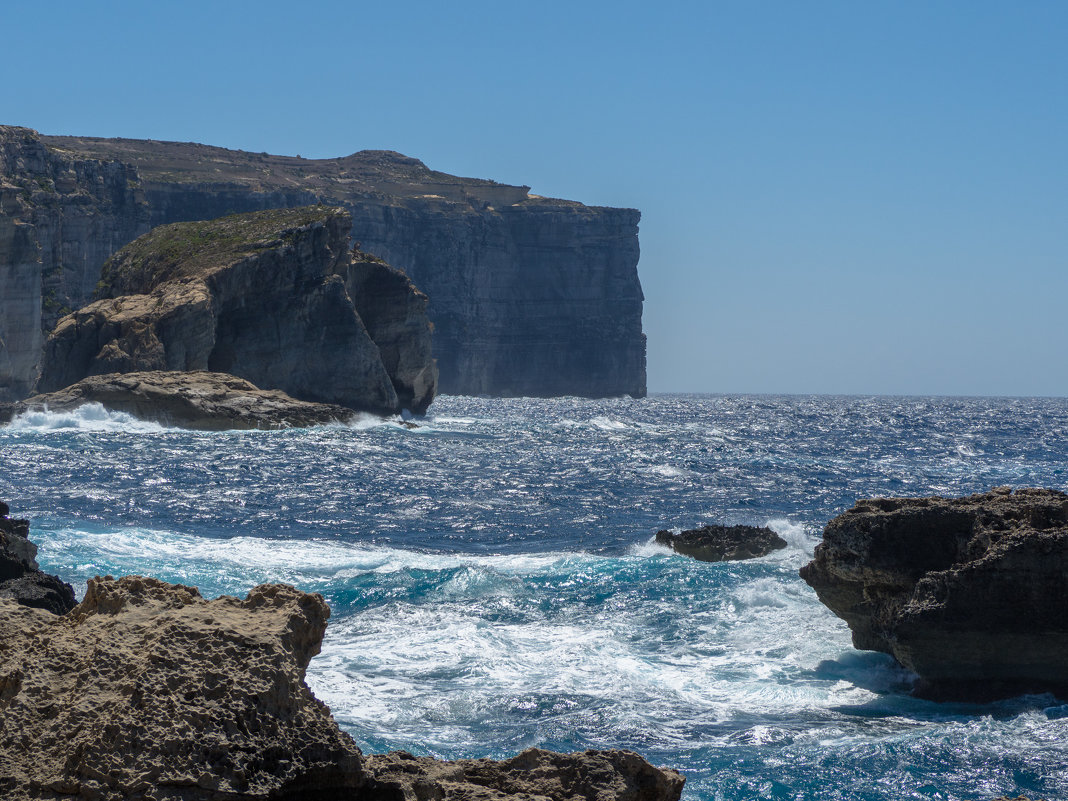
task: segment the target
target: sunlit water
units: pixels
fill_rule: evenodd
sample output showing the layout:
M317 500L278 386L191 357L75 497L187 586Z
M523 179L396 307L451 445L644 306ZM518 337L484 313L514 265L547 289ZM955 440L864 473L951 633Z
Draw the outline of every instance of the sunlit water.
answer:
M322 653L309 667L309 684L366 752L399 748L446 757L504 756L533 745L556 749L629 748L686 773L688 799L978 799L1006 793L1068 799L1068 704L1050 696L1031 696L979 707L914 701L907 693L909 677L884 656L852 650L847 629L797 576L826 522L862 496L964 494L1000 485L1065 487L1068 482L1068 400L661 396L640 401L438 399L419 429L368 417L348 425L279 432L189 433L94 409L27 416L0 430L0 496L31 521L43 568L69 579L80 595L93 574L143 573L200 587L204 595L243 594L256 583L281 580L324 595L334 611ZM671 554L650 542L658 527L687 527L704 522L769 524L787 538L789 548L750 563L705 564Z

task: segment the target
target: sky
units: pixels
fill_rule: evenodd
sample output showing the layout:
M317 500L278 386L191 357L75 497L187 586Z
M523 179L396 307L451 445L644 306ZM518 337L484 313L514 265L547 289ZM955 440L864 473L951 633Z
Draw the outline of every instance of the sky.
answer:
M445 172L531 186L537 194L642 210L639 274L644 288L649 390L655 392L1068 396L1068 3L969 0L660 2L386 2L296 1L67 2L6 4L2 14L6 79L0 87L0 121L54 134L192 141L239 149L326 159L369 148L401 151Z

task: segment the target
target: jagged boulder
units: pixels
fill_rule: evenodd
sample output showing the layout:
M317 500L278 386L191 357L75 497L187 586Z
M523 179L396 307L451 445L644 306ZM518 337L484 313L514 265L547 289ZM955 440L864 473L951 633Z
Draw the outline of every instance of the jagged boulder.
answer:
M90 580L85 599L63 618L0 600L0 793L5 799L136 798L164 800L341 798L341 790L356 790L364 785L361 754L303 682L309 659L318 652L329 612L322 598L281 584L255 587L244 600L225 596L208 602L193 588L134 576Z
M674 771L657 769L635 754L623 751L558 754L532 749L506 761L470 760L444 763L399 752L367 760L303 682L308 662L319 650L329 611L321 596L304 593L285 585L261 585L242 599L224 596L208 602L194 588L136 576L91 579L84 600L62 618L0 599L0 794L7 801L58 801L69 798L162 801L410 801L456 799L573 801L677 801L684 780Z
M770 528L745 525L726 526L713 524L676 533L668 530L659 530L655 536L655 541L670 548L678 553L690 556L698 560L711 562L741 560L760 557L787 546L787 542Z
M27 520L7 518L9 510L6 503L0 503L0 599L10 599L21 605L41 609L54 614L63 614L75 606L75 597L72 587L56 576L42 572L36 560L37 547L29 538L29 524Z
M1068 693L1068 495L1055 490L1000 488L964 498L884 498L858 501L854 507L828 523L812 561L800 570L801 577L815 589L821 601L849 624L856 648L887 652L920 677L915 693L932 698L986 699L1029 691Z
M62 319L46 343L38 393L54 392L89 376L118 372L167 371L210 371L234 374L264 389L279 389L298 399L387 414L404 409L379 347L367 330L345 285L354 257L348 246L351 217L340 209L316 206L229 216L210 221L160 226L122 249L105 266L98 290L101 299ZM395 292L393 307L375 309L382 330L390 332L391 367L406 366L398 382L406 386L414 366L421 370L422 383L404 396L423 411L435 394L436 374L429 347L429 322L418 311L426 296L408 299ZM392 319L407 332L422 330L410 345L393 335Z
M157 371L151 372L117 373L88 377L62 390L34 396L23 402L0 404L0 423L6 423L16 414L34 410L68 411L90 403L99 403L108 409L128 413L140 419L197 430L277 429L318 425L349 420L354 414L353 410L341 406L296 400L280 390L262 390L246 380L225 373Z

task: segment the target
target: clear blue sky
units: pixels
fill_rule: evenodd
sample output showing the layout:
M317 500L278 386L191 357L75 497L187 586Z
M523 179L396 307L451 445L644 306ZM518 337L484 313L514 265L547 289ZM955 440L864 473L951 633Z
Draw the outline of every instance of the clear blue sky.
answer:
M0 92L1 121L50 133L180 140L316 158L375 148L398 150L447 172L529 185L539 194L640 209L650 391L833 393L1068 395L1068 2L948 2L499 2L71 2L7 4L3 12L5 80Z

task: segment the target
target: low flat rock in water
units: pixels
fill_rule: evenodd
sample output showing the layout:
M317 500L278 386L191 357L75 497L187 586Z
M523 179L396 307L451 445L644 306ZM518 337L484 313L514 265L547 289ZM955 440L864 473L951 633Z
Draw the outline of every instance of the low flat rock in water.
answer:
M886 652L920 677L915 694L936 699L986 700L1027 692L1068 693L1068 495L1055 490L998 488L990 492L959 498L881 498L858 501L855 506L829 523L811 561L799 573L833 612L848 623L856 648Z
M690 556L698 560L711 562L741 560L760 557L787 546L787 542L769 528L744 525L727 526L719 525L706 525L700 528L683 531L677 534L667 530L658 531L655 536L656 542L669 547L678 553Z
M5 405L6 413L0 409L0 422L6 422L19 413L33 410L68 411L90 403L100 403L107 409L128 413L140 419L198 430L273 429L300 427L345 421L354 416L355 411L341 406L297 400L279 390L260 389L248 381L228 374L203 371L149 371L91 376L59 391L34 396L24 401Z

